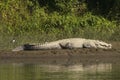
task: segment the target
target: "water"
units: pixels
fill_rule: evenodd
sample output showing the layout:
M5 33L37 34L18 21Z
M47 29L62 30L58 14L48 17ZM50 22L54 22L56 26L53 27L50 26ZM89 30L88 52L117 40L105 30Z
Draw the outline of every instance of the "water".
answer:
M45 63L43 62L42 64L38 62L39 63L32 63L34 62L30 63L18 62L14 63L16 62L6 63L5 62L0 64L0 80L120 80L120 66L119 64L111 63L96 63L92 64L84 63L86 64L81 63L73 64L65 63L67 64L56 63L58 64L49 63Z

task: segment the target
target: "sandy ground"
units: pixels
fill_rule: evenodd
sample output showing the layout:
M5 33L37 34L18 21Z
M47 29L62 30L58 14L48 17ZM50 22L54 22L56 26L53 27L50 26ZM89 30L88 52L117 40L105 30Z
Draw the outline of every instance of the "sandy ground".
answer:
M90 63L88 64L97 63L120 63L120 42L111 42L113 46L113 48L108 50L102 49L76 49L68 50L70 49L58 50L47 50L31 51L21 51L17 52L7 51L0 51L0 63L12 63L16 62L19 63L31 63L48 64L64 64L68 63L72 64L83 63Z

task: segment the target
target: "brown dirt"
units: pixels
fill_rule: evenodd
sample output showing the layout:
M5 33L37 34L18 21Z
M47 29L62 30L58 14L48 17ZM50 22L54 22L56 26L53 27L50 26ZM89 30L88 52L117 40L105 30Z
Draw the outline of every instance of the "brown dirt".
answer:
M21 51L17 52L7 51L0 51L0 63L8 63L15 62L30 63L34 63L32 62L37 63L46 64L50 63L55 64L67 64L65 63L76 64L81 62L84 63L89 63L89 64L102 62L103 63L120 63L120 42L112 42L113 48L108 50L102 49L74 49L70 50L66 49L62 50L47 50L31 51Z

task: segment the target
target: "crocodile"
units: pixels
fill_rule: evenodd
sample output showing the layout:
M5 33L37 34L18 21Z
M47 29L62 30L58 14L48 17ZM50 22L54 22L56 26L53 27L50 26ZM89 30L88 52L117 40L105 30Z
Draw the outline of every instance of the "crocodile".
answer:
M34 44L36 43L32 44L28 43L29 44L25 44L21 46L19 46L12 50L13 51L29 50L40 50L55 49L68 49L83 48L98 48L107 49L111 49L112 47L112 45L102 41L96 40L87 39L81 38L67 38L69 39L65 39L49 42L47 42L43 44L38 44L40 43L36 44L38 43Z

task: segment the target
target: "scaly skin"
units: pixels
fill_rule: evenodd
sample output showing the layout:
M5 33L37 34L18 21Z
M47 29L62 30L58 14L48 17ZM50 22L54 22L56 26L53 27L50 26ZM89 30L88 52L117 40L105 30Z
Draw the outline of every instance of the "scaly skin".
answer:
M107 49L111 49L112 47L112 45L104 42L103 41L95 40L86 39L80 38L71 38L67 39L64 39L56 41L50 42L44 43L46 44L40 44L42 45L38 44L26 44L22 46L20 46L12 50L14 51L29 50L39 50L54 49L66 49L81 48L98 48Z

